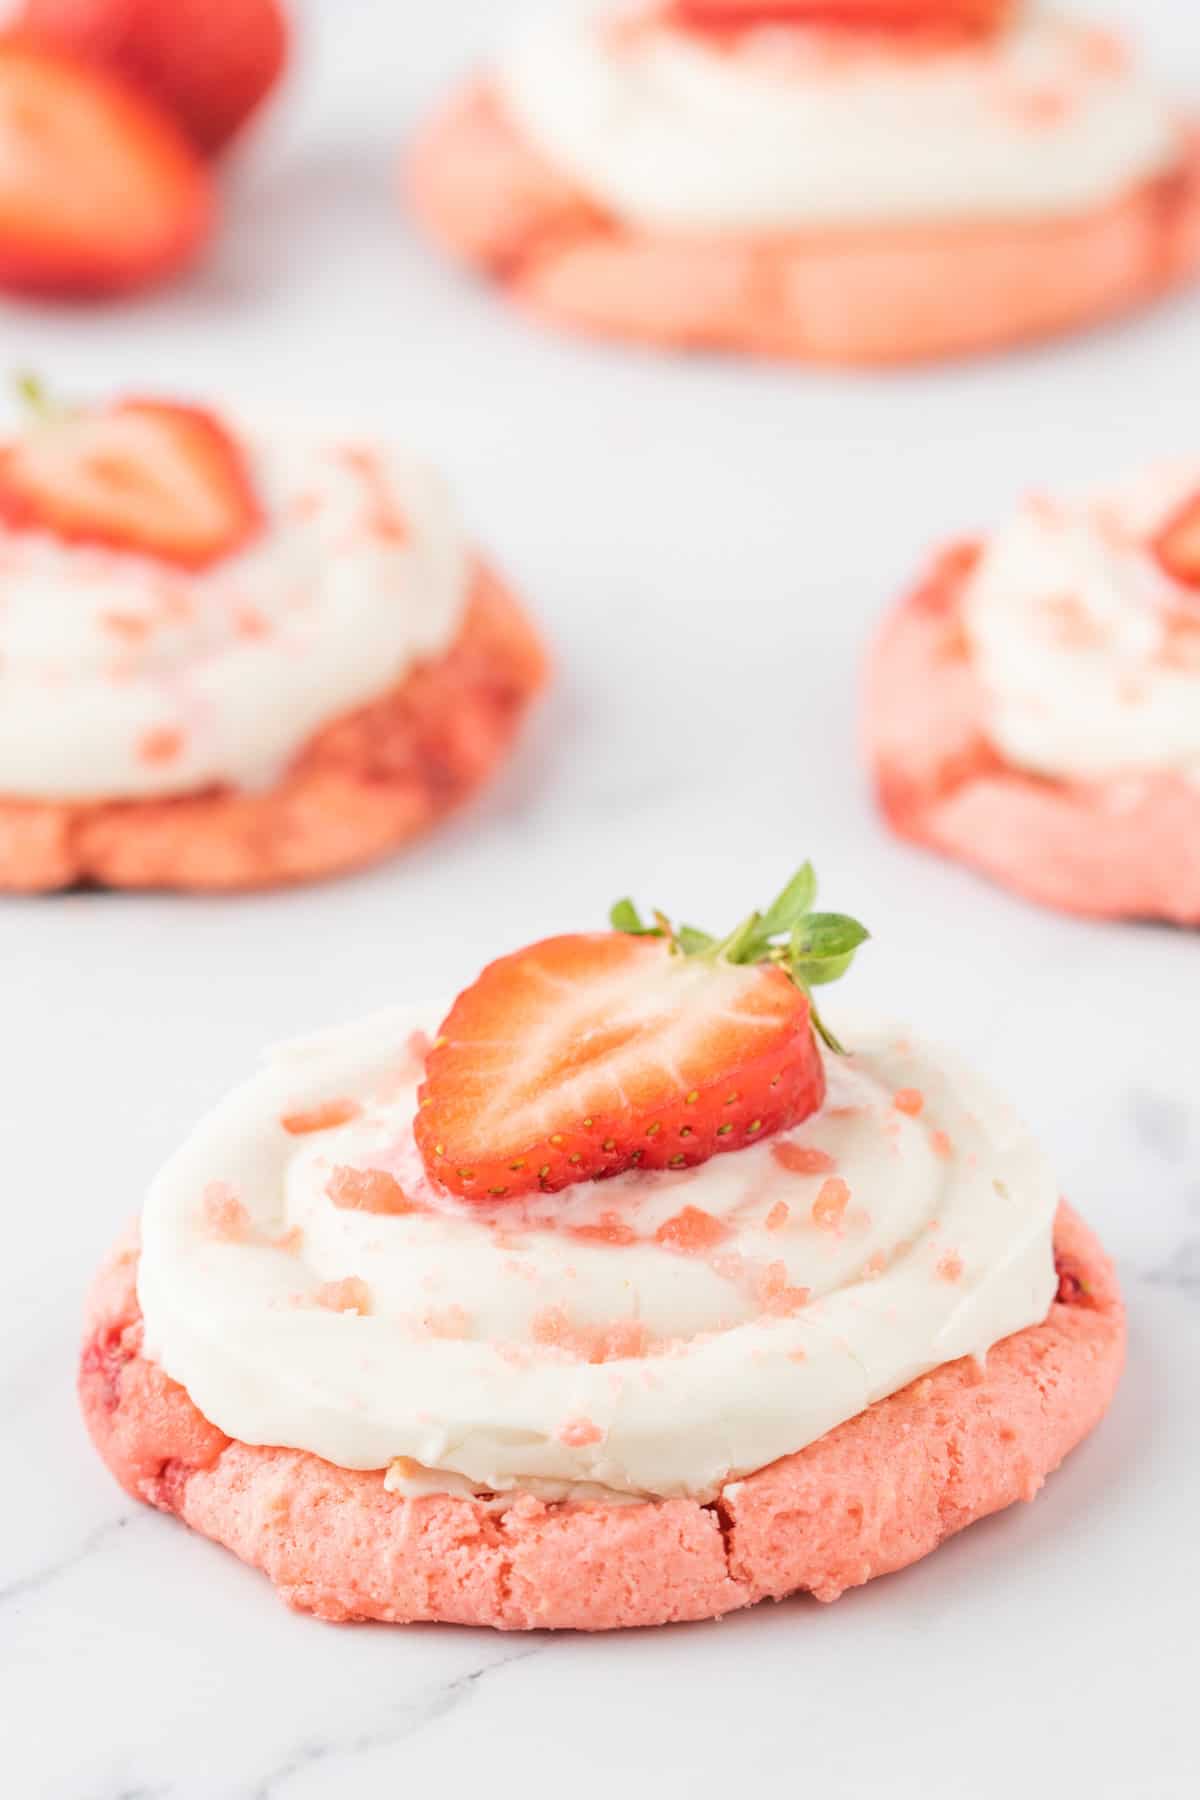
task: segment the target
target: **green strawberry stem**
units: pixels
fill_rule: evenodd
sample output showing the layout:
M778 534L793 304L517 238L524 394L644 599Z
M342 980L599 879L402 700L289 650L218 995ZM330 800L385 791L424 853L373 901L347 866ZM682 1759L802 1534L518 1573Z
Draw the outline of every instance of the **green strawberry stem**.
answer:
M674 926L664 913L654 911L652 924L645 923L632 899L624 898L611 907L610 922L614 929L631 935L665 938L673 954L746 965L768 962L781 968L808 997L813 1027L830 1051L843 1056L845 1049L821 1017L811 990L835 981L848 972L858 948L871 936L863 925L848 915L813 911L818 885L811 863L806 862L764 912L753 912L721 940L690 925Z
M22 370L14 376L14 385L17 399L30 419L40 423L48 423L61 416L65 409L53 400L41 377L32 371Z

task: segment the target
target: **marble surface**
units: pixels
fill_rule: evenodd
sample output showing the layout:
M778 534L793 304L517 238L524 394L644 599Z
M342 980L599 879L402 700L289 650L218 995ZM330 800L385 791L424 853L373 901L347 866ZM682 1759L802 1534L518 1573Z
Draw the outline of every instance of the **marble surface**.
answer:
M559 684L509 775L468 817L399 864L322 889L227 903L79 895L2 907L0 1149L8 1223L0 1269L0 1762L12 1800L235 1800L392 1795L423 1781L500 1795L718 1792L750 1774L823 1795L990 1799L1058 1790L1176 1800L1195 1794L1200 1385L1200 944L1179 931L1084 925L1039 912L882 836L855 759L856 675L865 634L930 539L998 515L1025 486L1108 473L1147 454L1195 447L1200 298L1083 341L1010 359L913 376L850 378L682 361L541 339L430 257L391 206L393 152L429 94L487 40L504 10L479 0L415 9L333 0L306 8L306 51L287 103L229 179L227 230L207 270L174 294L105 313L0 310L2 360L36 364L63 390L158 385L369 422L424 448L451 470L472 521L544 619L559 656ZM326 1627L286 1614L258 1575L118 1494L86 1445L72 1395L80 1299L90 1271L164 1153L269 1039L403 996L447 991L492 953L548 930L593 924L624 890L716 925L740 915L807 853L818 859L830 901L866 917L877 933L846 993L959 1043L1018 1100L1054 1153L1065 1189L1119 1255L1133 1315L1130 1369L1111 1417L1038 1501L967 1533L926 1564L823 1609L804 1599L705 1626L592 1640ZM1193 0L1131 0L1092 11L1141 18L1163 66L1200 93Z

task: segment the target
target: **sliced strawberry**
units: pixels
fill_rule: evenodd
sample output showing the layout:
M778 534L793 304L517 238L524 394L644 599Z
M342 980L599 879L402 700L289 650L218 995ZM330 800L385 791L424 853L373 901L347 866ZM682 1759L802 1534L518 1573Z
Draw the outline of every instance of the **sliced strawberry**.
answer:
M1173 514L1154 542L1153 550L1162 568L1175 580L1187 586L1200 587L1200 493L1196 493Z
M10 528L47 530L64 540L138 551L189 568L202 568L241 547L259 527L261 514L240 448L218 421L203 410L159 401L130 399L101 410L50 415L32 424L21 437L0 451L0 517Z
M725 27L775 23L793 23L878 30L964 31L974 33L999 29L1012 13L1014 0L674 0L672 11L682 23L702 27Z
M198 149L208 154L220 149L237 133L275 85L287 61L289 28L279 0L24 0L17 20L31 35L109 67L167 110Z
M630 899L620 900L609 913L615 932L548 939L490 965L454 1005L429 1056L414 1131L429 1176L463 1198L488 1202L635 1169L681 1169L760 1140L809 1116L822 1102L825 1078L814 1032L837 1054L841 1047L811 1001L810 990L844 976L868 932L852 917L813 911L818 884L807 862L763 912L753 912L723 940L655 913L647 925Z
M429 1057L415 1130L428 1173L443 1186L468 1199L487 1200L552 1189L636 1167L662 1169L695 1165L800 1121L821 1104L825 1072L812 1035L808 997L781 968L678 955L659 939L605 933L552 938L492 963L454 1006Z
M11 38L0 40L0 289L65 297L111 294L139 288L174 273L193 257L210 231L214 209L213 191L203 164L170 120L125 85L68 57Z

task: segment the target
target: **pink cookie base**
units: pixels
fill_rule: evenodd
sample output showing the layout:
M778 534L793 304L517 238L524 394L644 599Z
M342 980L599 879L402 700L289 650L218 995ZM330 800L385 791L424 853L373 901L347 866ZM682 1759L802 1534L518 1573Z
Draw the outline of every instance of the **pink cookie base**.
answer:
M1200 265L1200 136L1192 137L1178 171L1101 208L1072 218L813 231L793 234L692 234L640 231L608 215L543 158L510 121L493 89L480 81L453 97L420 133L406 168L407 195L427 230L449 253L491 276L524 308L555 324L677 348L714 348L831 364L905 363L1001 348L1093 324L1143 305L1191 277Z
M479 569L458 638L443 655L420 665L381 698L328 724L305 746L278 786L258 794L221 789L159 800L70 803L0 797L0 892L40 892L86 882L111 887L220 891L257 889L328 876L378 860L428 831L482 787L502 763L547 672L544 653L531 622L494 574Z
M605 1629L701 1619L802 1590L831 1601L849 1588L914 1562L973 1521L1036 1493L1045 1477L1103 1416L1122 1369L1125 1335L1123 1309L1110 1263L1088 1229L1064 1206L1055 1231L1060 1293L1045 1322L1008 1338L991 1352L982 1371L969 1359L940 1368L810 1446L745 1479L713 1506L682 1500L623 1507L546 1505L526 1495L500 1515L471 1500L435 1496L410 1502L384 1491L382 1474L345 1471L304 1452L249 1446L229 1439L201 1416L184 1391L141 1355L142 1326L136 1296L137 1243L120 1246L101 1272L90 1298L79 1385L82 1411L95 1444L114 1476L132 1496L171 1513L268 1574L288 1604L327 1620L436 1621L510 1629Z
M985 699L976 685L961 625L961 597L979 548L967 543L944 552L924 583L887 618L871 658L866 706L867 749L882 809L898 834L966 862L1036 901L1088 917L1162 919L1182 925L1200 925L1200 790L1176 775L1086 783L1055 782L1006 766L985 735Z

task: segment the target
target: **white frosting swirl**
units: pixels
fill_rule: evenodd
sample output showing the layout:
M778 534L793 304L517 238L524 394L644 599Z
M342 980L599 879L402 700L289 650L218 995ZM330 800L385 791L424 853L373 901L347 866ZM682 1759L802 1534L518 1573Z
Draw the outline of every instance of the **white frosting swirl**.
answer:
M920 53L883 38L776 25L746 32L735 46L657 22L647 8L642 18L549 17L530 30L501 62L498 79L504 103L521 130L592 197L619 216L648 228L749 230L1070 214L1104 203L1175 163L1181 146L1176 114L1157 88L1108 34L1032 6L997 40Z
M273 1053L264 1069L205 1120L155 1181L145 1209L139 1286L148 1351L222 1430L247 1442L301 1447L346 1468L387 1468L404 1491L529 1489L549 1495L710 1496L724 1483L798 1449L944 1361L976 1354L1045 1316L1056 1287L1051 1234L1057 1189L1042 1156L1008 1110L952 1061L878 1030L858 1035L859 1054L830 1062L827 1105L793 1132L678 1174L635 1174L485 1210L438 1195L426 1181L410 1134L419 1068L406 1046L414 1019L392 1011ZM335 1205L339 1168L387 1170L418 1210L388 1217ZM280 1121L338 1100L362 1109L346 1123L296 1137ZM670 1243L687 1207L716 1241L688 1253ZM241 1222L231 1233L212 1230L213 1200Z
M1011 764L1064 780L1169 773L1200 779L1200 593L1173 580L1152 551L1161 530L1190 496L1200 495L1200 461L1191 465L1153 470L1122 486L1064 502L1030 499L1010 522L990 537L964 597L964 624L986 705L988 735Z
M197 574L136 553L68 544L42 531L0 529L0 795L75 800L176 795L214 784L271 785L319 727L388 690L417 659L445 649L456 633L465 603L469 569L462 534L441 482L420 467L353 444L317 446L282 438L249 451L251 471L266 517L265 529L242 551Z

